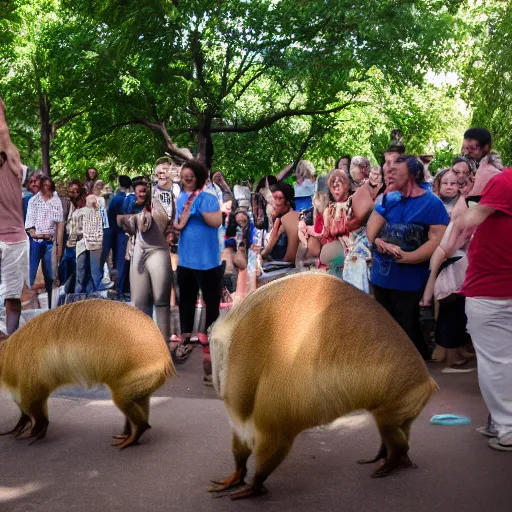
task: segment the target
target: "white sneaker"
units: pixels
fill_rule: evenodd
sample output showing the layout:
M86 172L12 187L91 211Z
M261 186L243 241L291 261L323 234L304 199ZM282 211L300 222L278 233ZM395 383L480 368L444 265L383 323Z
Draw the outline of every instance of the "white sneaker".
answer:
M492 429L489 425L484 425L486 426L479 427L475 430L479 433L487 437L492 438L497 438L498 434L498 432L497 431Z
M465 367L447 366L440 372L443 373L467 373L471 372L476 371L476 368Z
M512 444L503 444L501 443L499 438L495 437L496 438L491 438L488 443L489 447L500 451L512 451Z

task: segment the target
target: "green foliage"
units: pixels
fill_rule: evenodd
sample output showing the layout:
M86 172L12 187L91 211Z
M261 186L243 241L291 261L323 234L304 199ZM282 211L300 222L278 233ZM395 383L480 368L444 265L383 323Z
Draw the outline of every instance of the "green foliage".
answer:
M411 152L456 152L466 120L458 92L424 82L426 72L457 68L457 59L468 30L461 28L459 10L464 0L250 0L125 0L122 6L111 0L12 0L9 15L0 24L0 34L10 34L0 42L0 64L6 72L0 80L0 89L8 106L14 139L26 161L39 166L40 96L47 100L52 128L51 153L52 172L61 179L82 175L86 167L94 164L106 180L122 172L137 173L148 170L170 145L200 149L201 133L211 131L214 150L214 167L225 171L231 180L277 173L306 147L305 158L311 159L320 170L328 171L341 153L368 154L377 162L389 140L390 128L401 128Z
M495 144L495 149L500 152L504 162L512 161L512 48L510 44L510 39L512 35L512 5L508 2L495 0L484 2L476 2L473 11L473 17L483 21L473 32L475 37L474 49L465 71L465 82L468 92L467 100L472 104L473 108L472 126L486 127L493 133Z

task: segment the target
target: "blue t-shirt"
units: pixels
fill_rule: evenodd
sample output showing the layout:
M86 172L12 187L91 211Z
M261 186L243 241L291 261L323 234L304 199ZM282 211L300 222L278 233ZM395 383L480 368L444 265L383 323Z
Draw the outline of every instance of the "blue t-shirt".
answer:
M133 194L128 194L124 199L120 210L120 214L123 215L136 214L140 213L143 209L145 205L141 205L136 202L136 196Z
M117 192L113 197L109 203L107 213L109 225L111 229L115 232L121 232L122 230L117 223L117 216L122 214L121 209L122 211L123 204L126 197L126 192Z
M179 266L196 270L208 270L219 266L220 262L220 253L218 233L218 228L208 226L202 217L202 213L213 212L219 211L219 203L217 197L207 192L201 192L194 200L192 206L189 219L181 233L178 244L178 250ZM182 192L177 200L177 214L178 220L191 193Z
M428 240L428 233L430 225L448 225L450 219L445 207L441 200L431 192L412 198L403 198L399 192L392 192L382 196L382 202L376 205L376 211L386 219L386 225L378 236L387 242L398 246L405 251L414 251ZM418 264L399 264L392 258L373 249L372 253L373 261L370 280L372 284L388 289L415 292L423 289L429 277L429 261Z
M30 199L35 195L27 191L27 193L23 198L23 203L22 201L23 207L23 212L24 220L26 220L27 213L28 207L28 203Z

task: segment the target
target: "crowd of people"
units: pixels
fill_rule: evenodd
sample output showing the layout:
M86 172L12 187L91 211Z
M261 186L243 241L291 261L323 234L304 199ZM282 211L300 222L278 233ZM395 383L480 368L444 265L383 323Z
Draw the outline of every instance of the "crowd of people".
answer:
M50 306L96 296L126 301L153 317L169 346L175 363L184 363L197 343L202 347L205 384L212 383L207 329L218 318L221 305L228 306L233 296L240 300L259 285L290 272L313 269L332 273L374 297L404 329L424 359L444 363L443 372L457 374L475 370L476 357L481 390L490 412L488 424L480 429L493 448L512 451L512 169L505 169L498 154L492 150L492 135L485 129L475 128L465 131L462 154L454 159L450 167L430 174L431 155L408 155L398 132L376 166L367 157L343 155L328 174L317 177L313 163L303 160L273 176L264 176L254 186L245 180L230 187L221 171L213 172L197 159L159 158L152 176L119 176L114 192L99 178L96 168L88 168L83 181L71 180L64 195L57 194L55 184L48 176L32 174L23 178L19 157L10 140L1 105L0 124L2 184L0 191L0 248L1 274L0 291L5 303L8 335L18 328L24 281L33 286L40 267ZM436 312L435 349L422 330L420 320L421 309ZM180 327L171 332L171 306L179 306ZM197 323L198 305L204 313L203 325Z

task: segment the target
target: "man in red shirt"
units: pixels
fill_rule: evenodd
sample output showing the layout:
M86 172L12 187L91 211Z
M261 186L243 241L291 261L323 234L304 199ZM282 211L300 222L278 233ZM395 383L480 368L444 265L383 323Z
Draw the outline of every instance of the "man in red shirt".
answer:
M490 438L489 447L504 451L512 451L512 168L508 168L490 180L483 192L479 204L468 209L465 215L456 220L445 251L450 254L450 246L455 244L458 237L467 235L467 231L476 228L468 250L469 265L461 292L466 298L466 313L468 320L467 328L472 338L477 355L479 382L482 394L490 413L489 424L478 431Z
M18 328L21 311L21 296L24 284L27 280L28 262L27 238L24 227L22 200L22 169L18 150L11 142L8 128L5 119L5 105L0 97L0 220L0 294L5 300L7 334L11 334Z

